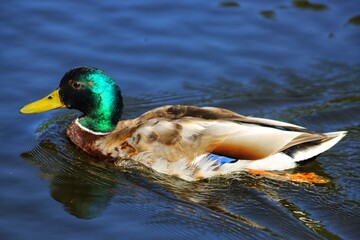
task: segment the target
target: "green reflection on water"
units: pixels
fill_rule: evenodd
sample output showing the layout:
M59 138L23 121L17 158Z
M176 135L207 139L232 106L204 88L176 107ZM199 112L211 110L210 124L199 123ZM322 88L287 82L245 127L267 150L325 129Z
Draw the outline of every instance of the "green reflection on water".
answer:
M276 15L274 11L270 10L262 10L264 11L260 11L260 13L263 17L267 19L274 20Z
M317 3L313 3L307 0L294 0L293 3L293 4L296 8L310 10L318 11L322 11L328 9L328 8L325 4Z
M360 26L360 15L356 15L358 16L351 17L348 21L347 23L350 24Z
M224 2L221 2L220 5L222 7L234 7L232 8L240 7L240 4L238 2L234 1L228 1Z

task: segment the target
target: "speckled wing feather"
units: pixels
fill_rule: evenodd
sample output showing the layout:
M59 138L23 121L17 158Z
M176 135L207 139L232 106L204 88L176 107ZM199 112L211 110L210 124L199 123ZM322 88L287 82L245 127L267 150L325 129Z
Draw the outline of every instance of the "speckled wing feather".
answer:
M180 156L191 161L197 156L202 154L211 152L216 154L239 159L254 160L261 159L299 143L324 139L325 135L308 132L298 126L290 124L272 120L250 117L246 117L224 109L209 107L197 107L176 105L161 107L148 112L136 119L119 122L117 129L102 144L101 149L108 149L108 152L116 153L114 146L124 146L128 148L125 152L130 153L152 152L152 158L164 158L168 161L177 161ZM124 150L118 155L124 157Z

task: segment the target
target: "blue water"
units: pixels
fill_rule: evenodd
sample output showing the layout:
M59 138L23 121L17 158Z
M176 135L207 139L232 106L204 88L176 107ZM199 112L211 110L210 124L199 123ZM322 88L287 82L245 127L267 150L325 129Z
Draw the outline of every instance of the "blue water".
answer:
M268 1L264 0L244 1L140 1L27 1L13 0L0 5L0 61L1 77L0 100L0 157L1 161L0 176L0 239L360 239L360 180L359 176L360 128L360 2L356 0L342 1ZM124 118L133 118L154 107L169 104L207 105L226 108L242 114L288 121L321 132L349 130L346 138L315 161L292 170L296 172L310 171L330 179L330 183L323 185L299 184L254 176L244 173L192 183L155 173L145 168L136 169L116 168L101 162L79 151L65 137L65 126L80 113L64 109L37 115L20 115L18 111L23 105L46 95L56 88L67 69L82 65L95 66L107 72L121 87L125 100Z

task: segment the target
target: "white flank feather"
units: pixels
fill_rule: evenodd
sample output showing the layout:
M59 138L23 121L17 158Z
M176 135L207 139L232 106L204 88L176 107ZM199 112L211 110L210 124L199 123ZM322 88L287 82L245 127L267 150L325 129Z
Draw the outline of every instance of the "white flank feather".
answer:
M285 154L285 153L280 152L263 159L257 160L239 160L233 163L226 163L221 165L218 171L222 174L227 174L232 172L244 170L248 169L259 170L283 170L292 168L296 167L296 163L293 158Z

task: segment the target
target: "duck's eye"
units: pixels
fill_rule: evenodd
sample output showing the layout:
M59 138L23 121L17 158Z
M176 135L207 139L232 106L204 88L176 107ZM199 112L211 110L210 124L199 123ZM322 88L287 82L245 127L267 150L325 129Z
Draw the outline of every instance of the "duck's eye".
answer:
M72 84L73 88L78 89L81 87L81 84L77 82L73 82Z

